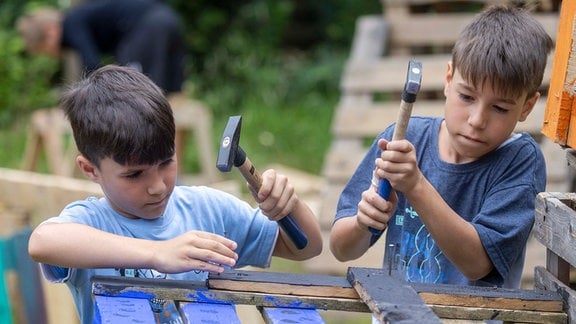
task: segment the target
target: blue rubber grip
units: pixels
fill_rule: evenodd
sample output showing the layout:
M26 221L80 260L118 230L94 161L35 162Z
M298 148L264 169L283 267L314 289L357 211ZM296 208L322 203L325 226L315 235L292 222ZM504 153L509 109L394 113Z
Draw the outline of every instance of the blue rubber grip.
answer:
M378 190L378 194L383 198L386 200L389 200L392 188L390 182L386 179L382 179L379 184ZM380 235L383 231L370 227L369 229L372 234L376 235Z
M279 224L289 237L298 249L302 249L308 245L308 239L304 233L290 215L289 215L277 221Z

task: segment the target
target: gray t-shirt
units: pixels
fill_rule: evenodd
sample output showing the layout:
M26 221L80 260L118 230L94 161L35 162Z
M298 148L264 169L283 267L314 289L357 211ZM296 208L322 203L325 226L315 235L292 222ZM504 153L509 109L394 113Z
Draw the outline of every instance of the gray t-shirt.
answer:
M453 210L475 227L486 251L494 265L494 270L480 281L470 281L445 257L411 205L402 194L398 193L399 200L395 214L389 223L386 233L386 246L393 244L395 248L386 249L383 267L388 268L390 259L404 280L411 282L436 283L466 285L496 286L508 288L519 288L524 262L526 242L534 222L535 196L545 190L546 178L545 161L537 143L526 133L518 134L497 149L476 161L462 164L453 164L442 161L438 151L438 136L443 118L412 117L405 137L416 147L418 165L423 174ZM379 138L391 139L394 126L390 126L376 138L365 157L343 190L338 205L335 220L357 214L357 204L361 199L361 193L371 185L374 162L381 152L376 143ZM372 243L380 238L375 235Z

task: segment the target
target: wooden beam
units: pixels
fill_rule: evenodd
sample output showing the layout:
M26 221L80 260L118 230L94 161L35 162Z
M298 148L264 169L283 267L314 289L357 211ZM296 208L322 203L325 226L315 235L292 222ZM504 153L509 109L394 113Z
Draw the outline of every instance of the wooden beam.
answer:
M569 320L567 314L559 312L520 311L495 308L483 308L465 307L438 305L429 305L435 314L444 319L455 319L475 321L491 320L500 321L507 323L540 323L553 324L551 323L564 324Z
M576 291L556 278L553 274L548 271L544 267L538 266L535 269L534 284L537 289L544 289L556 292L561 296L564 302L564 311L572 323L576 317Z
M232 271L219 274L211 274L208 283L209 288L238 291L244 291L277 294L303 296L333 297L340 298L358 299L358 295L356 291L344 277L321 275L305 275L290 273L247 271Z
M347 275L348 280L355 288L361 298L371 310L373 315L382 323L441 323L440 320L424 302L413 288L407 283L387 273L382 269L354 268L349 268Z
M549 250L555 254L564 258L572 266L576 266L576 254L572 252L576 251L576 211L573 210L576 205L576 193L542 192L537 195L535 205L535 221L533 233L535 238ZM559 264L557 268L559 272L565 267ZM559 274L565 282L567 274Z
M266 324L276 324L297 323L316 324L320 324L325 323L319 313L314 309L281 308L271 307L259 307L259 310Z
M576 113L574 109L574 88L576 80L576 61L574 45L574 18L576 14L576 1L563 1L561 8L560 17L556 43L555 47L553 64L546 111L542 129L543 134L553 141L562 145L574 145L576 140L576 134L569 141L569 130L574 122L571 119L572 113Z
M155 297L161 299L195 302L206 302L221 303L242 304L269 307L286 307L307 308L341 310L355 312L368 312L366 305L358 299L331 297L320 297L300 295L288 295L261 293L246 291L238 291L222 289L209 289L204 282L198 282L175 280L165 280L117 277L107 277L95 276L93 280L92 291L94 295L102 295L107 296L149 298Z

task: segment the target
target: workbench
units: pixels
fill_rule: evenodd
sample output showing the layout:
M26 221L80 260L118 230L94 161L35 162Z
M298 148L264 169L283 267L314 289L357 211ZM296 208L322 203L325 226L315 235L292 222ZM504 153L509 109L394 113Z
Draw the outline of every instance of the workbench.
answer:
M99 323L114 323L130 321L141 323L168 323L162 321L163 311L150 306L161 304L178 309L179 318L171 317L171 323L241 323L235 313L235 305L252 305L257 307L266 323L324 323L323 313L335 310L350 312L369 312L383 322L404 323L441 323L442 319L495 320L530 323L567 323L567 316L563 311L563 298L555 291L508 289L500 288L408 283L398 279L394 273L384 269L362 268L349 268L346 276L332 276L256 271L228 271L221 274L211 274L206 282L118 277L94 277L92 290Z

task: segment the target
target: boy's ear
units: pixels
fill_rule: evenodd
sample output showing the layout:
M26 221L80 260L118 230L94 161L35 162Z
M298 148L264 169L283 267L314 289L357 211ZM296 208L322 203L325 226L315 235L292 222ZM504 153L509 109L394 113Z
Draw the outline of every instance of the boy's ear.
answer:
M447 65L447 68L445 76L444 91L444 95L447 96L448 90L448 88L451 83L453 76L453 68L452 63L450 60Z
M536 92L534 96L526 100L522 109L519 119L520 122L524 122L533 109L540 96L540 92Z
M99 176L98 170L97 168L92 162L82 155L78 155L76 159L76 163L80 170L86 177L92 181L97 182L98 182Z

